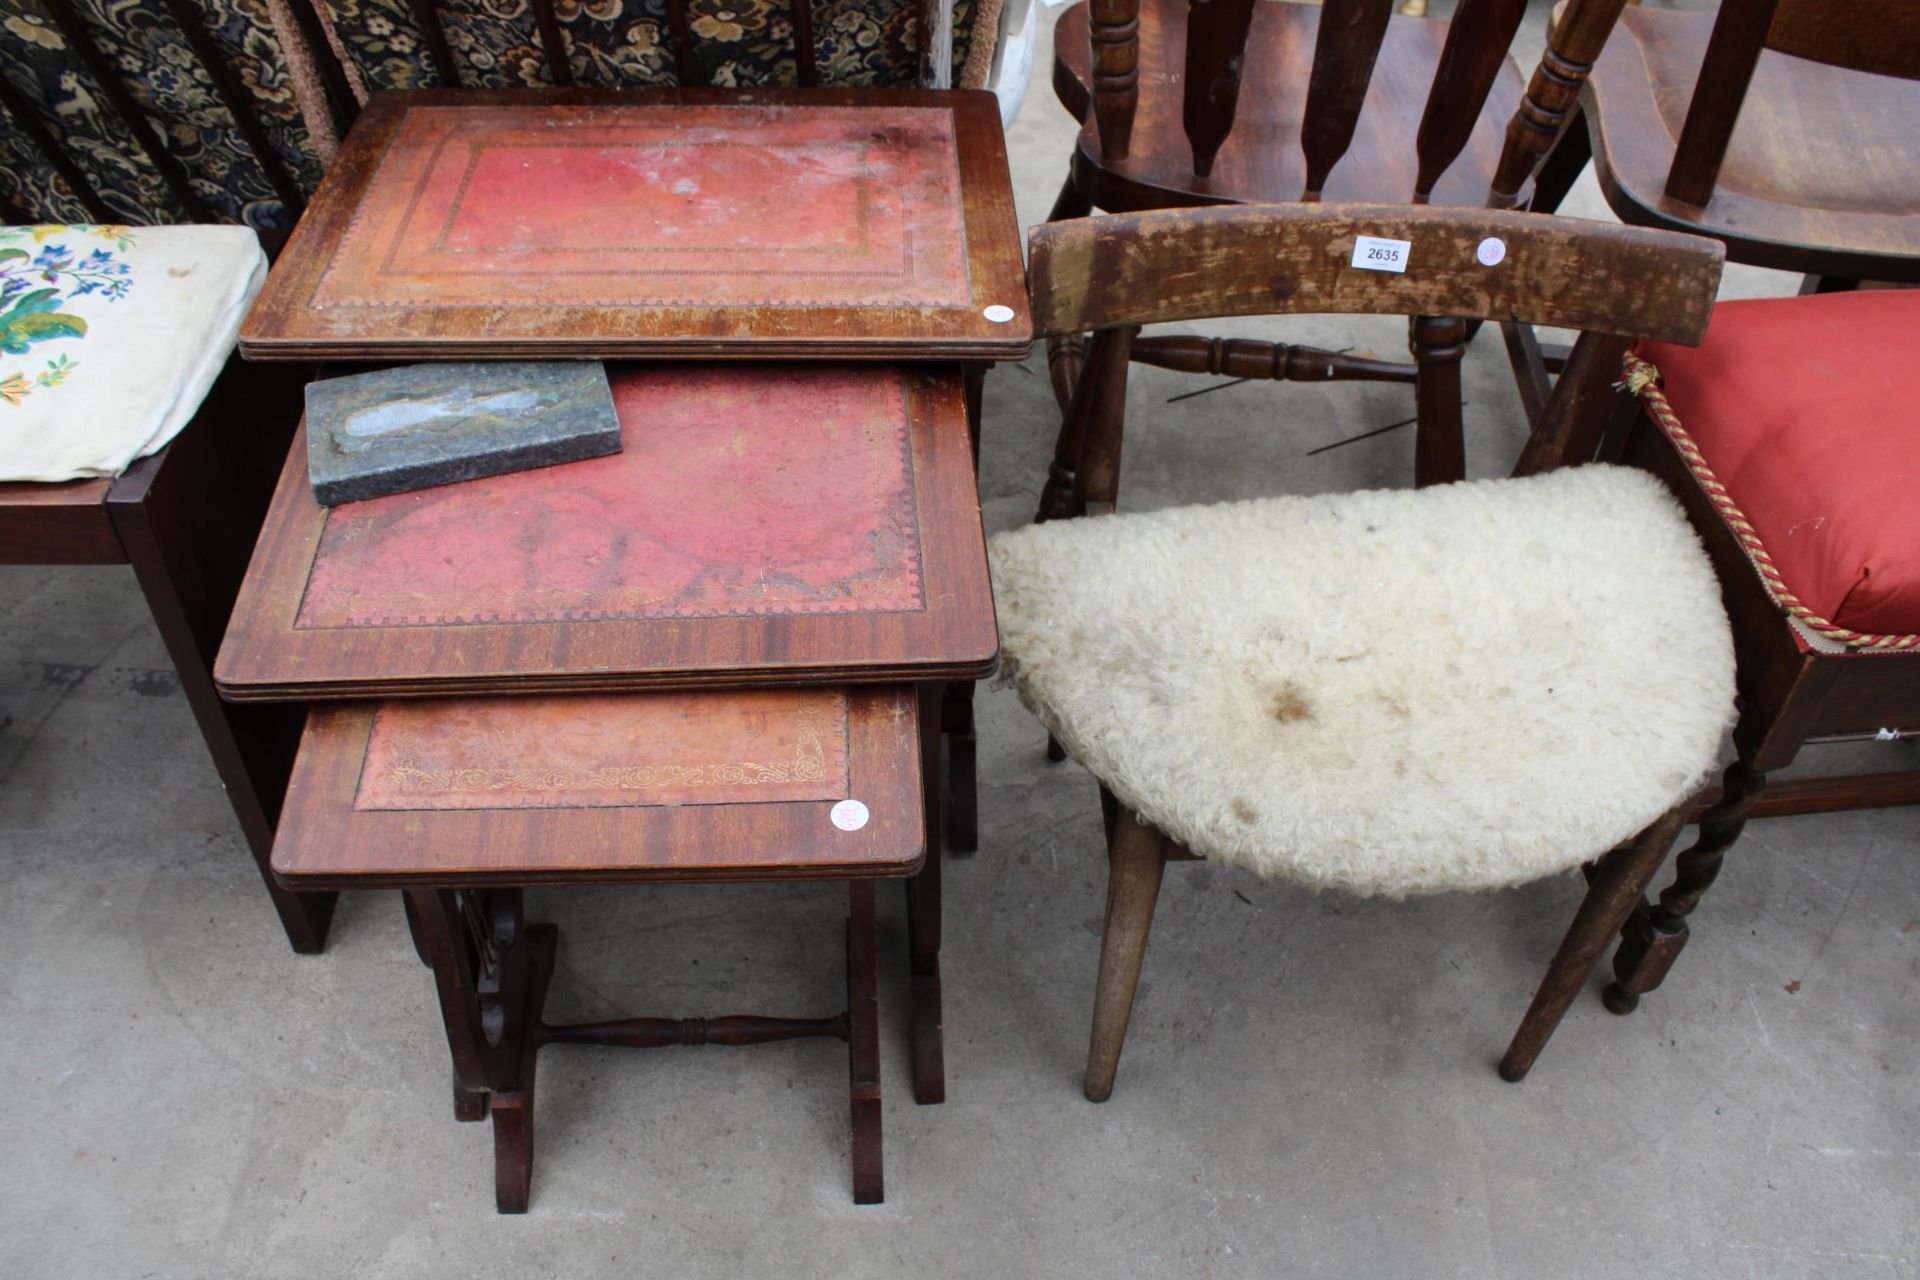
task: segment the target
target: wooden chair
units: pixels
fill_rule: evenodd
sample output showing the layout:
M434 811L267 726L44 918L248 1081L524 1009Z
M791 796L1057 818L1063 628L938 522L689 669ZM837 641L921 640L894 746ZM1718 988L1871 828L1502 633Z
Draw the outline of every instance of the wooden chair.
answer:
M296 368L260 368L233 361L211 391L193 421L166 448L137 462L116 479L0 484L0 563L15 565L129 565L134 572L266 888L295 952L321 951L337 895L289 892L271 878L269 867L274 828L303 715L297 706L235 706L221 701L210 671L302 402L305 372Z
M1740 713L1722 789L1697 803L1698 840L1677 856L1674 882L1653 902L1639 902L1625 927L1605 1001L1623 1015L1662 981L1689 937L1689 919L1749 818L1920 803L1920 769L1768 783L1810 743L1920 737L1920 563L1911 496L1920 480L1920 433L1912 407L1920 393L1912 356L1920 344L1920 292L1869 292L1723 303L1698 351L1649 342L1628 359L1629 385L1644 405L1607 446L1606 455L1656 473L1681 497L1722 579L1737 654Z
M1569 128L1540 170L1530 208L1553 211L1590 159L1612 212L1629 224L1708 234L1724 243L1731 261L1807 274L1804 292L1846 290L1863 280L1920 283L1920 146L1911 123L1920 113L1920 6L1895 0L1831 6L1799 0L1757 0L1704 12L1632 7L1620 18L1620 33L1594 61ZM1838 663L1816 651L1805 659L1812 676L1759 690L1757 672L1799 670L1799 659L1761 654L1783 636L1778 610L1754 600L1729 607L1742 638L1744 725L1740 733L1744 802L1739 804L1730 778L1726 809L1706 806L1700 844L1683 859L1688 881L1702 888L1744 819L1842 811L1913 802L1915 778L1905 771L1839 778L1805 778L1760 789L1759 775L1782 768L1803 743L1852 732L1831 725L1841 702L1898 723L1900 698L1869 680L1852 702L1859 664ZM1508 350L1530 417L1544 404L1560 353L1537 342L1530 326L1506 324ZM1671 896L1659 918L1669 956L1684 942L1685 915L1697 901L1698 891ZM1622 961L1624 987L1608 997L1622 1011L1660 978L1632 961ZM1734 349L1726 357L1733 365L1778 372ZM1724 535L1702 506L1703 534L1713 544ZM1571 8L1560 15L1553 41L1570 40ZM1876 677L1898 685L1902 677L1879 666ZM1742 577L1742 561L1733 556L1727 577Z
M1803 0L1751 0L1707 12L1633 7L1620 20L1621 34L1596 62L1582 96L1581 125L1570 129L1542 174L1532 208L1552 212L1590 156L1609 207L1626 223L1711 235L1725 243L1730 261L1799 272L1831 289L1867 279L1920 283L1920 141L1913 126L1920 106L1920 7L1906 0L1829 4Z
M1582 75L1618 15L1622 0L1573 0L1573 10L1525 90L1507 51L1526 7L1523 0L1463 0L1450 23L1393 15L1392 0L1330 0L1321 7L1263 0L1215 0L1190 7L1176 0L1092 0L1068 10L1056 27L1054 85L1063 104L1084 122L1052 220L1083 217L1095 208L1115 212L1229 203L1332 200L1513 207L1564 123ZM1180 335L1141 337L1131 347L1134 361L1189 372L1296 381L1360 379L1416 383L1417 370L1472 336L1462 320L1422 319L1411 326L1412 364L1241 339L1221 340ZM1415 484L1457 480L1466 473L1457 413L1439 401L1419 398L1415 447ZM1066 411L1086 352L1080 335L1067 333L1049 345L1056 396ZM1072 483L1068 475L1049 490L1055 508ZM1254 69L1242 95L1242 67ZM1411 89L1427 85L1423 107Z
M1596 859L1592 885L1501 1065L1508 1080L1523 1077L1666 851L1695 789L1713 769L1733 706L1732 651L1711 568L1672 498L1625 468L1575 467L1513 480L1116 515L1128 347L1141 324L1273 312L1511 316L1583 330L1571 365L1528 448L1527 467L1545 471L1589 432L1632 333L1690 344L1703 332L1719 278L1720 247L1704 239L1514 213L1387 206L1296 205L1158 212L1046 224L1031 233L1030 272L1038 333L1095 333L1075 405L1085 441L1069 516L1000 535L991 542L1004 671L1047 728L1101 783L1111 870L1085 1093L1096 1101L1110 1093L1163 869L1168 859L1207 858L1328 888L1393 895L1518 884ZM1356 269L1356 236L1408 241L1404 274Z

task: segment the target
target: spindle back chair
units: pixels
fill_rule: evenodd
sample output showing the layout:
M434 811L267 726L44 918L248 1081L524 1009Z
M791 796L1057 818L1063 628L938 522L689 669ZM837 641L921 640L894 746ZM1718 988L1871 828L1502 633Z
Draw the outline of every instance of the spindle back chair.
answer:
M1843 287L1862 279L1920 283L1920 149L1912 124L1920 105L1920 10L1914 0L1866 0L1842 5L1805 0L1753 0L1720 6L1717 13L1637 7L1626 10L1620 37L1597 62L1582 95L1579 126L1570 130L1541 175L1532 208L1552 212L1590 157L1607 203L1624 222L1713 235L1728 245L1729 260L1808 274L1810 289Z
M1463 0L1449 24L1395 16L1391 0L1331 0L1318 8L1257 0L1205 0L1180 18L1170 0L1088 0L1080 26L1064 17L1056 39L1056 87L1065 103L1086 121L1053 219L1085 216L1095 207L1113 211L1234 202L1352 200L1514 207L1567 121L1583 79L1618 17L1624 0L1573 0L1524 92L1507 51L1526 9L1525 0ZM1420 384L1428 366L1454 365L1472 331L1463 321L1427 318L1412 324L1412 364L1274 343L1159 335L1134 342L1132 359L1178 371L1291 381L1370 380ZM1466 474L1457 409L1418 395L1415 484L1445 482ZM1078 334L1052 341L1049 354L1057 398L1066 409L1086 351ZM1256 72L1250 109L1241 106L1242 72L1250 63ZM1179 143L1166 100L1182 84ZM1092 47L1083 72L1077 49L1084 40ZM1239 114L1238 142L1227 145Z
M1852 0L1844 6L1807 0L1755 0L1742 4L1723 4L1718 12L1664 188L1668 197L1699 208L1710 200L1762 52L1768 50L1822 64L1877 75L1920 80L1920 5L1908 0Z

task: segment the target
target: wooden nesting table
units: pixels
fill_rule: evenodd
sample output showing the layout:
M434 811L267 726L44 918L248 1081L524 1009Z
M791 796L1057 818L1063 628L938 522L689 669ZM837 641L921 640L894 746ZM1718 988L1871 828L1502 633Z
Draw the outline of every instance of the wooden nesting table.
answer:
M245 701L314 700L276 841L272 869L289 889L404 889L421 956L434 968L456 1076L457 1115L494 1115L498 1207L512 1213L528 1204L534 1053L545 1042L745 1044L811 1034L850 1040L856 1201L878 1201L882 1191L872 924L875 880L907 880L914 1092L923 1104L944 1099L940 977L941 725L949 688L991 671L998 653L961 374L938 366L616 365L610 377L626 447L616 455L322 509L314 503L296 439L215 668L224 695ZM527 926L519 906L524 887L824 878L850 884L849 1011L823 1019L635 1019L585 1029L549 1026L540 1015L556 934Z
M362 115L241 332L242 352L262 360L608 359L624 442L619 455L323 509L311 497L302 436L291 450L214 671L223 696L238 702L313 701L272 858L275 874L297 890L402 889L419 954L434 970L454 1068L456 1116L494 1119L498 1208L522 1212L529 1199L535 1054L543 1044L740 1044L825 1034L849 1041L855 1201L882 1198L874 884L907 885L915 1100L944 1099L940 980L942 735L947 734L961 841L971 841L971 683L994 669L997 641L975 480L981 378L989 361L1024 357L1032 336L1004 149L991 94L903 91L659 90L380 95ZM543 1017L558 934L523 918L525 887L832 878L849 884L847 1009L816 1017L640 1018L564 1027Z
M937 704L921 710L910 687L872 686L345 703L319 708L309 718L273 863L288 885L321 888L404 888L416 948L433 970L454 1066L455 1115L464 1120L493 1119L497 1208L508 1213L527 1209L533 1160L535 1064L539 1048L552 1042L637 1047L708 1044L745 1045L818 1035L848 1041L854 1200L864 1204L883 1199L874 882L923 872L924 824L935 793L922 778L923 742L937 732ZM849 885L846 1010L823 1017L632 1018L589 1024L551 1025L543 1014L558 941L556 927L526 923L524 887L785 880L844 879ZM915 972L913 1057L916 1099L937 1102L944 1095L937 960L938 877L911 883L909 914Z

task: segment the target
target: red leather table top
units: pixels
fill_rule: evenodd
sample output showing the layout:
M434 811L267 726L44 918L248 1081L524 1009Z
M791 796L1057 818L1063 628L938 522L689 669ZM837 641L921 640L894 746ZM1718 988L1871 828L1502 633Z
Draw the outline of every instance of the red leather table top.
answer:
M321 509L313 500L296 440L216 664L216 678L229 697L256 699L916 679L967 678L992 670L997 644L960 377L950 370L864 365L629 365L609 371L625 449L606 457Z
M718 365L658 370L635 365L612 383L623 424L623 452L596 459L330 508L295 626L302 629L921 609L920 551L903 380L847 366L750 373ZM753 424L777 424L787 403L807 402L819 417L754 433Z
M1003 147L991 95L872 91L668 91L469 91L382 95L364 112L241 333L242 352L253 358L429 358L452 355L804 354L1018 358L1031 338Z
M607 807L787 802L837 799L847 795L847 697L843 688L645 695L561 696L394 701L377 705L353 806L360 811Z

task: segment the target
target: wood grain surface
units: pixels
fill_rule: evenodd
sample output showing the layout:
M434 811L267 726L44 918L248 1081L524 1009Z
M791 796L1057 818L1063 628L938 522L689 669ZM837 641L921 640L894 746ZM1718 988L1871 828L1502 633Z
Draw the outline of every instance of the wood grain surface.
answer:
M357 811L615 807L839 800L847 795L848 704L844 688L646 695L611 695L601 700L572 696L405 700L378 704L354 805Z
M377 95L364 110L241 331L241 351L251 359L619 358L624 356L1020 359L1030 342L1017 230L996 101L990 93L901 90L444 90Z
M446 887L909 876L919 869L924 850L919 731L912 688L869 687L826 691L674 692L406 704L336 703L311 711L273 853L273 871L290 888L393 887L411 882ZM579 778L589 757L608 775L643 769L700 768L701 782L635 790L630 801L591 787L571 803L554 789L533 805L516 780L538 788L544 779ZM839 767L770 796L742 765L791 760L796 743L810 732L833 740ZM421 763L457 764L467 787L432 794L458 802L402 807ZM849 831L831 817L835 804L850 797L866 805L866 824Z
M626 448L618 455L334 507L318 507L306 478L304 438L295 441L214 671L224 693L237 700L610 690L745 683L831 683L980 677L992 670L998 650L960 373L935 367L699 365L616 367L611 377Z
M27 565L125 564L126 557L103 504L114 481L105 478L76 480L62 483L0 482L0 564Z
M1593 70L1583 101L1598 177L1610 205L1625 221L1706 234L1724 240L1734 261L1814 274L1920 283L1920 83L1816 62L1769 50L1760 53L1744 98L1730 104L1739 111L1704 207L1667 195L1668 180L1716 15L1630 6ZM1832 19L1849 6L1820 6Z
M1052 223L1032 229L1030 252L1038 333L1050 334L1222 316L1297 313L1437 315L1506 320L1696 343L1703 332L1721 267L1722 248L1702 238L1606 224L1491 210L1354 205L1306 204L1254 209L1181 209ZM1408 241L1404 272L1369 270L1352 265L1358 235Z
M1388 23L1375 60L1342 65L1357 77L1341 89L1360 88L1362 99L1348 122L1323 106L1311 135L1306 135L1322 13L1316 6L1273 2L1255 3L1244 55L1246 74L1237 96L1232 127L1206 175L1196 175L1186 124L1187 5L1180 0L1141 0L1137 97L1129 149L1122 160L1102 151L1093 111L1087 8L1078 4L1064 11L1055 31L1055 91L1069 111L1085 122L1073 157L1075 180L1095 207L1114 212L1183 205L1298 201L1310 185L1309 153L1332 169L1324 175L1323 198L1332 201L1402 202L1412 200L1421 165L1415 142L1446 41L1446 23L1403 19ZM1522 96L1523 83L1502 42L1485 105L1463 123L1466 136L1460 156L1436 180L1431 197L1436 204L1482 205L1503 146L1503 129ZM1347 127L1350 146L1336 145Z

